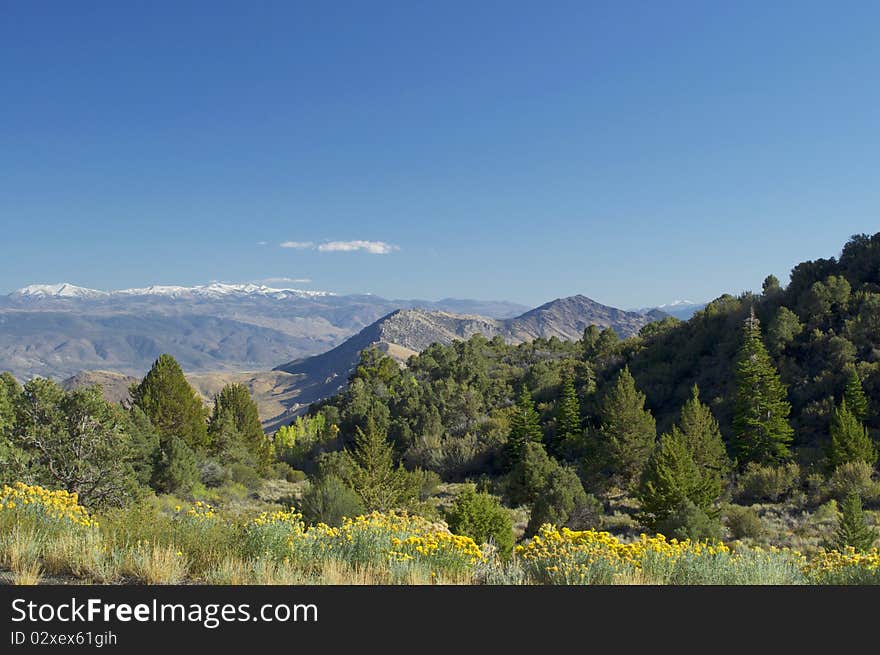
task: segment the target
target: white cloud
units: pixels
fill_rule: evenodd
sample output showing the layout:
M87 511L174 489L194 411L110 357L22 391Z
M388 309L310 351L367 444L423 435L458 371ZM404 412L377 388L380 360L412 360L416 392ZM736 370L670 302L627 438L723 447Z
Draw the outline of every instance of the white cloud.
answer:
M314 242L308 241L285 241L280 244L281 248L302 249L309 249L314 248L315 245Z
M320 244L316 249L320 252L344 252L363 251L372 254L384 255L399 250L398 246L381 241L354 240L350 241L333 241Z
M256 245L263 246L267 245L267 242L265 241L258 241Z

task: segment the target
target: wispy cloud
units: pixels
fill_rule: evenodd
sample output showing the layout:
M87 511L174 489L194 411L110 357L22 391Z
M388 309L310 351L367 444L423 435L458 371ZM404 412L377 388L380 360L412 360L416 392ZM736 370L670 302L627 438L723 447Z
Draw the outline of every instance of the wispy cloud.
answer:
M396 251L400 250L399 246L382 241L358 240L351 240L347 241L329 241L318 244L312 241L284 241L279 244L282 248L297 249L304 249L316 250L323 253L328 252L353 252L362 251L370 254L381 255L386 255Z
M371 254L384 255L399 250L398 246L381 241L354 240L350 241L333 241L320 244L316 249L320 252L345 252L364 251Z
M268 277L256 281L257 283L264 284L308 284L312 282L312 278L273 277Z
M265 241L258 241L256 245L263 246L267 245L267 242Z

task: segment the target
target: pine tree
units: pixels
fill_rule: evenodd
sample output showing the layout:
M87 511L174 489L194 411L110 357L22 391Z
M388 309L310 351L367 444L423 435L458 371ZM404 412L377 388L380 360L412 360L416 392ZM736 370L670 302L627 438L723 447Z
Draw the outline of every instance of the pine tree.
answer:
M199 450L207 445L206 409L198 395L185 379L182 369L172 356L164 354L158 358L140 384L132 387L131 394L134 405L139 407L148 417L160 436L167 438L173 435L181 438L192 450Z
M700 402L698 385L693 385L691 392L691 397L682 407L679 425L690 453L704 477L710 478L720 487L721 479L730 471L730 462L718 423L709 407Z
M869 412L869 405L859 377L857 371L853 368L848 379L844 392L844 397L850 412L855 416L858 421L864 422L867 420Z
M580 438L582 431L580 404L574 384L572 373L566 373L562 385L561 393L558 403L556 421L556 445L560 448L563 444L575 442Z
M864 552L870 549L877 538L877 530L868 525L865 513L862 508L862 502L858 494L853 492L848 495L841 505L841 515L835 537L834 547L841 551L848 546L859 552Z
M865 427L858 419L854 413L849 410L849 405L845 397L838 407L833 410L831 419L830 430L831 439L828 454L828 464L833 471L841 464L854 461L863 461L873 466L877 459L876 448Z
M228 384L214 397L214 405L208 425L208 432L213 450L219 454L224 450L231 450L237 446L245 448L255 459L258 468L266 469L272 462L272 444L263 432L256 405L245 385L239 384ZM229 437L231 431L234 443L222 443L222 436Z
M753 312L745 322L743 342L739 352L736 370L736 398L733 425L737 453L741 464L753 461L761 463L777 462L789 458L789 445L793 438L793 431L787 420L791 409L786 390L761 339L759 322Z
M685 501L690 501L702 510L708 510L717 499L720 492L720 487L715 487L702 474L690 453L685 435L678 428L673 428L672 432L662 435L646 466L638 494L646 522L652 526L666 519Z
M523 385L512 414L510 422L511 426L507 446L509 458L512 465L519 461L526 444L530 442L541 442L543 437L539 416L536 410L529 390Z
M193 451L184 440L176 435L160 436L160 444L156 452L151 485L160 492L171 493L188 493L199 478L195 455Z
M644 408L645 395L636 389L634 379L626 366L620 373L612 387L602 400L599 415L601 421L600 438L602 446L606 453L606 459L614 474L625 487L632 489L637 485L645 465L654 447L656 440L656 423L650 412Z
M351 457L353 469L349 486L359 495L366 509L383 511L409 507L417 500L419 491L417 479L411 475L400 465L395 465L395 460L393 447L384 434L377 429L372 419L368 419L366 433L358 428Z

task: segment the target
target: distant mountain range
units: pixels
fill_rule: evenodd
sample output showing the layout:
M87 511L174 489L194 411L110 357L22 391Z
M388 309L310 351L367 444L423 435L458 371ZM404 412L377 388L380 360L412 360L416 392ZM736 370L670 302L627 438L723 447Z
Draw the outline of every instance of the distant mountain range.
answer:
M582 295L557 299L531 310L510 302L449 299L439 301L389 300L373 295L347 295L250 285L159 286L108 292L65 284L29 286L0 299L0 370L9 370L23 380L38 374L63 380L68 389L100 382L107 397L115 401L126 398L128 386L144 374L158 355L166 351L179 360L192 384L208 400L228 381L247 384L255 398L267 428L289 421L308 405L342 389L364 348L374 345L401 362L436 342L445 344L480 333L515 343L541 338L578 339L589 324L612 328L624 338L636 333L643 325L668 315L656 309L633 313L600 304Z
M670 303L651 308L645 308L630 310L639 313L647 313L653 311L659 311L663 313L683 320L687 320L693 316L696 312L701 310L705 307L707 303L698 303L688 300L677 300Z
M0 298L0 370L8 370L23 380L37 375L62 379L84 370L99 369L140 376L163 351L173 354L188 372L249 371L273 368L282 362L326 351L384 315L400 308L414 308L486 315L501 319L521 314L527 307L510 302L446 299L434 302L419 300L390 300L371 295L338 295L330 292L283 289L253 284L212 284L189 287L162 285L116 291L103 291L65 283L29 286Z

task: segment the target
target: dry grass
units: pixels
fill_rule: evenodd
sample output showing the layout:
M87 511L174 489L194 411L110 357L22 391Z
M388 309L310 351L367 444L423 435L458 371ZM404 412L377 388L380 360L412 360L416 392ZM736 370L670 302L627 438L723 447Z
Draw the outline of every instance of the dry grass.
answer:
M129 576L138 582L146 584L178 584L183 582L187 576L189 567L187 557L172 546L165 546L151 543L141 542L126 552L124 561L121 568L123 575Z

